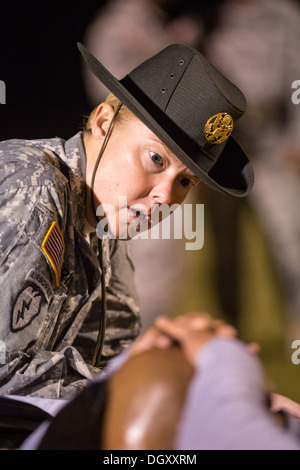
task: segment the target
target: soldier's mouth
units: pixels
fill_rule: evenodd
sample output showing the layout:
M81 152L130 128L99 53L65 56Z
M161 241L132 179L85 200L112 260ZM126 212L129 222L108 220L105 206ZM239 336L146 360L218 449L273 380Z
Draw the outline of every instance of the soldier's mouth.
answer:
M130 218L134 220L137 219L144 219L150 221L151 219L151 212L149 213L145 212L141 210L130 207L128 210L128 214Z

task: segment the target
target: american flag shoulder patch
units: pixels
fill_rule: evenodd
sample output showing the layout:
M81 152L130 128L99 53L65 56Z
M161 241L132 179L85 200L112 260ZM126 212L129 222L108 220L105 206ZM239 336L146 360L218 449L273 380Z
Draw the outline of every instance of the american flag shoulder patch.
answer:
M63 265L64 257L65 245L63 236L56 222L53 222L43 241L42 245L42 249L49 261L54 271L55 275L56 286L59 286L62 266Z

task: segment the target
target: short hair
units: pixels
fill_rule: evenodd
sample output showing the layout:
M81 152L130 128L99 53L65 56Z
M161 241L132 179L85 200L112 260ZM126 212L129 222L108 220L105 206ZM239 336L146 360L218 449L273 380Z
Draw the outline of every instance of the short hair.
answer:
M129 118L136 117L123 103L120 109L116 118L116 122L120 122ZM86 120L84 126L84 132L89 133L91 132L93 118L95 113L98 106L92 110L92 112L86 118ZM105 102L111 105L114 110L116 110L120 103L120 100L112 93L108 93L110 94L106 97Z

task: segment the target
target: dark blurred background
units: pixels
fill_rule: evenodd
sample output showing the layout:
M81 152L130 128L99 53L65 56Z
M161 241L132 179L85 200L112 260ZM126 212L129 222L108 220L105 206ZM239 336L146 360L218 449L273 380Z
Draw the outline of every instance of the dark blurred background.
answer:
M51 1L34 1L22 2L14 1L2 2L0 14L0 79L6 83L6 105L0 106L0 140L11 138L38 138L56 136L67 138L76 133L82 124L81 116L90 110L85 94L81 74L81 64L76 42L82 40L85 29L100 6L105 3L104 0L64 1L53 0Z
M68 138L81 128L82 122L81 117L90 111L90 104L86 96L82 76L81 63L75 42L83 40L84 32L94 17L111 0L63 0L65 1L53 0L19 2L15 0L0 3L0 79L6 83L6 106L0 106L0 140L17 137L22 138L39 138L57 135ZM199 15L204 23L207 32L216 27L217 20L214 8L221 4L222 0L170 0L162 2L168 20L180 14L191 13L195 19ZM300 4L300 0L295 1Z
M15 0L0 3L0 79L6 83L6 106L0 106L0 140L12 138L39 138L53 136L68 138L78 131L82 125L82 116L90 111L90 104L87 99L83 84L80 58L76 45L77 41L83 42L84 33L96 13L107 4L110 0L53 0L20 2ZM168 14L171 18L183 10L182 2L175 0L168 2ZM187 0L183 9L190 10L197 2L193 0ZM204 8L210 2L203 1Z

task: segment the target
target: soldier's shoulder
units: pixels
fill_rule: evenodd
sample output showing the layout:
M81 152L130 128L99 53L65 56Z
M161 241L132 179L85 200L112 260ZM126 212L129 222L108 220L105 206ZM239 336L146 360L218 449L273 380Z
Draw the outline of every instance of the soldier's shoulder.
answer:
M53 186L62 186L66 183L66 179L59 170L58 158L64 151L63 144L65 140L58 138L52 139L27 140L17 139L13 139L0 142L0 193L13 188L48 185Z

